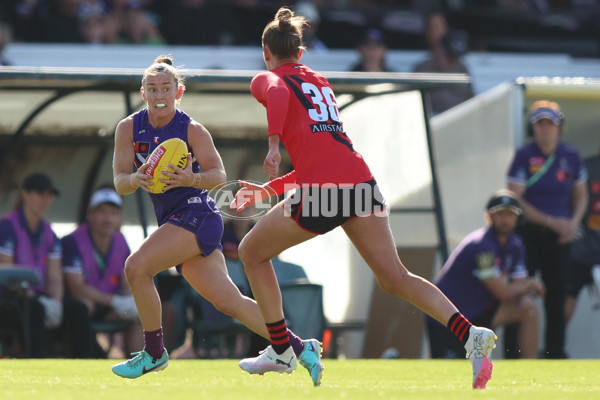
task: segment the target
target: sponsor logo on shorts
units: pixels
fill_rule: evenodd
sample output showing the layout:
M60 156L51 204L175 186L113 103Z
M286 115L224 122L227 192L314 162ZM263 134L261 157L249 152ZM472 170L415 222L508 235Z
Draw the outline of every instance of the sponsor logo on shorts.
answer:
M170 216L169 219L170 220L177 223L181 223L183 217L181 213L177 213Z

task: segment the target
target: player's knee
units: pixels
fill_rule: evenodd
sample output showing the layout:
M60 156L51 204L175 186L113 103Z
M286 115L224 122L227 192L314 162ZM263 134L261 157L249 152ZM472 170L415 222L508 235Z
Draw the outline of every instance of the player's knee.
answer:
M238 246L238 256L240 260L245 265L248 260L248 251L246 243L242 238L242 240Z
M124 268L124 271L127 279L130 284L144 275L145 275L143 269L144 262L141 256L136 253L132 253L126 260Z
M246 240L242 240L238 247L238 255L240 259L246 268L253 265L257 262L261 261L258 254Z

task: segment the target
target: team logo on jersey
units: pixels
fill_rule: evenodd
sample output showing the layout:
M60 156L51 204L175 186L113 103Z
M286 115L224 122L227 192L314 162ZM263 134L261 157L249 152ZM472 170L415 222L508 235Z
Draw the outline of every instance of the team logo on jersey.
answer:
M135 152L144 156L147 156L149 153L150 143L148 142L141 142L137 141L139 142L135 142Z
M495 258L493 252L482 252L477 255L476 260L476 264L477 268L476 275L481 279L485 279L493 277L495 273L494 266L495 268Z
M542 157L531 157L529 161L529 170L530 174L534 174L538 172L541 169L545 162L545 159Z
M108 279L108 280L111 285L115 285L119 284L120 280L120 275L110 275Z

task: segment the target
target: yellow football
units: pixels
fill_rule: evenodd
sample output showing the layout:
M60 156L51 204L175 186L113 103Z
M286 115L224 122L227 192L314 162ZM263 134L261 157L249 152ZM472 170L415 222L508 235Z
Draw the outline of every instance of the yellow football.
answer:
M163 177L163 171L173 172L172 168L168 167L167 164L171 164L183 169L187 164L187 159L188 149L186 143L182 140L178 138L171 138L159 144L146 160L149 165L144 174L151 176L153 184L151 187L152 192L158 194L163 193L166 183L160 181Z

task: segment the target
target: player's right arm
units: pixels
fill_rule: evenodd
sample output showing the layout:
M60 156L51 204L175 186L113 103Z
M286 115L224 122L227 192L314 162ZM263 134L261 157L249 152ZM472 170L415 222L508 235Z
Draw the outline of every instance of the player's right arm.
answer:
M133 117L127 117L118 124L115 134L115 143L113 159L113 173L114 185L117 192L122 195L129 194L135 191L138 187L142 187L146 191L151 192L148 186L151 182L151 178L143 173L148 166L145 162L136 172L132 172L132 168L135 160L135 151L133 143Z
M281 155L279 150L280 136L277 134L269 135L269 150L267 155L263 164L263 168L265 172L269 177L270 181L274 179L278 176L280 163L281 163Z

